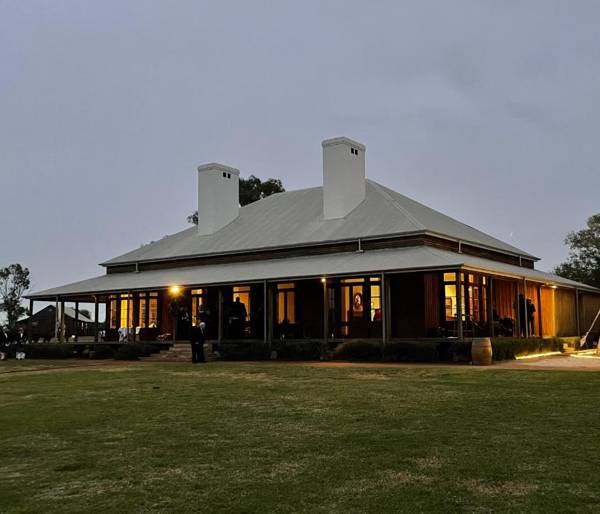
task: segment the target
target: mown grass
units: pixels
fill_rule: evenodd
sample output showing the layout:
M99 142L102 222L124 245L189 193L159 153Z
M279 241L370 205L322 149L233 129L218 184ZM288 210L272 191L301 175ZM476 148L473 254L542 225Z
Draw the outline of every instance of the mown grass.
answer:
M43 372L0 373L0 512L313 512L593 512L600 506L597 464L600 460L599 420L600 376L594 373L494 370L465 367L321 368L297 365L214 363L197 368L190 364L126 364L86 370L56 369Z

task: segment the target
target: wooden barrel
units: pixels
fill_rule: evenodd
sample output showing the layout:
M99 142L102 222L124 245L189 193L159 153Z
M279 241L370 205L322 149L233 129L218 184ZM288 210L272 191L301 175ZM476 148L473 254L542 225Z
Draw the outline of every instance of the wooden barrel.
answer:
M472 362L475 365L492 365L492 347L490 338L474 338L472 342L471 350Z

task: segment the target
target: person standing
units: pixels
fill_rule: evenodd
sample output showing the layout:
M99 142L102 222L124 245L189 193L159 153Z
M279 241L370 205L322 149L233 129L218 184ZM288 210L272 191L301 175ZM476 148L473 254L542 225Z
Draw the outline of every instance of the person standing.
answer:
M191 337L192 363L202 363L206 362L204 351L204 345L206 338L206 326L205 322L200 322L198 326L193 329Z
M528 328L528 334L531 336L535 335L534 324L534 320L536 309L531 299L529 297L526 301L527 318Z

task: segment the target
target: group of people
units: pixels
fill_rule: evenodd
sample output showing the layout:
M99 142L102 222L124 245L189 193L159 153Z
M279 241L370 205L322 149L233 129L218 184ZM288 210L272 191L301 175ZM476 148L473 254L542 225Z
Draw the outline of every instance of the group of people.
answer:
M27 334L24 328L20 327L15 331L5 332L4 328L0 325L0 360L6 360L13 349L17 360L24 360L26 355L25 350L25 346L28 342Z
M534 324L536 308L531 298L525 298L524 294L519 294L519 319L521 320L520 327L522 337L535 335L535 322Z

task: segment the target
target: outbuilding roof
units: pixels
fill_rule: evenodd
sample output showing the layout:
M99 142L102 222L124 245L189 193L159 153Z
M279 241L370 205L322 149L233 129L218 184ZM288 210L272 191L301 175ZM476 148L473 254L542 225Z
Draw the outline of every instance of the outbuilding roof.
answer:
M537 259L530 254L370 180L366 180L366 196L363 202L344 218L327 220L323 219L323 187L318 187L279 193L240 208L239 217L225 227L210 235L199 235L195 226L101 263L106 266L147 261L161 261L186 257L229 254L272 249L385 237L424 234L438 235L500 252Z
M215 264L147 271L107 274L79 282L30 294L29 299L51 299L57 296L73 296L165 288L175 284L205 286L221 284L243 283L267 280L287 280L331 276L388 272L421 271L426 270L460 268L539 282L543 284L563 286L598 292L598 289L541 271L502 263L464 254L460 254L426 246L411 247L286 258Z

